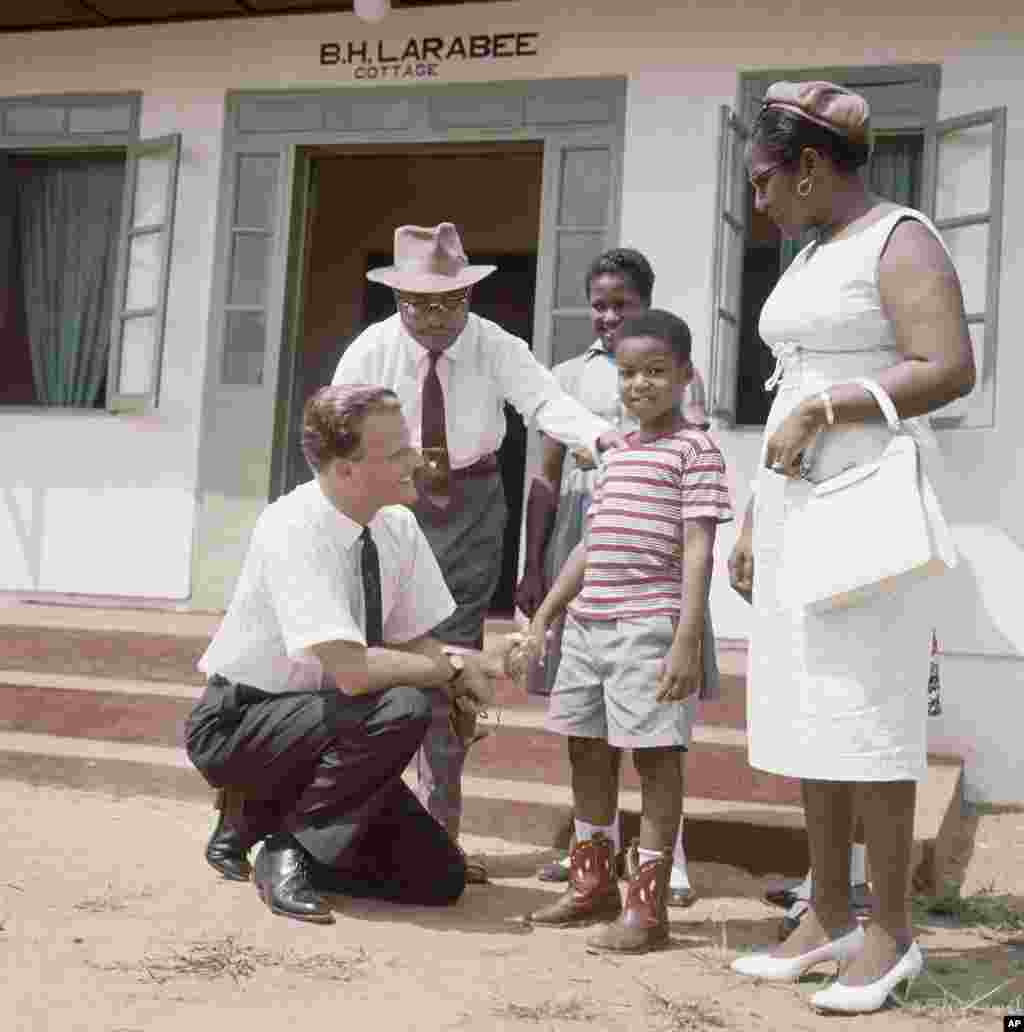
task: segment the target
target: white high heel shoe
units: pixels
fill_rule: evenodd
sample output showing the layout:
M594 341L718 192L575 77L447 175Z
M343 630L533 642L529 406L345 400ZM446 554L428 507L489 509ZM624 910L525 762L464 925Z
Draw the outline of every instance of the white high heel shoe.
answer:
M864 933L859 924L854 930L820 947L794 957L782 958L773 957L766 953L757 953L739 957L731 963L732 971L764 980L791 980L797 978L811 968L821 963L847 960L861 951L864 945Z
M920 948L915 941L903 956L887 973L877 980L862 986L849 986L836 982L811 996L810 1002L816 1009L850 1013L865 1013L879 1010L899 983L906 981L908 989L923 967L924 958Z

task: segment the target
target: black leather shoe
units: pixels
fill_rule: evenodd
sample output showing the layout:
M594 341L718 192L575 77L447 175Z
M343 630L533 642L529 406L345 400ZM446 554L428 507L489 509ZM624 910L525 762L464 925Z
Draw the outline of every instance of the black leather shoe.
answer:
M273 834L266 839L255 860L255 882L260 897L273 913L315 923L334 923L334 917L328 904L313 886L305 852L291 834Z
M223 809L206 848L205 855L207 862L226 879L246 882L250 880L252 868L248 858L249 845L238 830L226 822Z

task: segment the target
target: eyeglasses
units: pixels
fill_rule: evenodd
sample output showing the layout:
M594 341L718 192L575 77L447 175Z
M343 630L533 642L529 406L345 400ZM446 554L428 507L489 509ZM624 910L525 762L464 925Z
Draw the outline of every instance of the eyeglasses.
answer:
M786 161L779 161L758 172L756 175L752 175L748 176L751 187L756 191L763 191L774 174L784 167Z
M397 294L397 301L406 313L417 318L423 318L436 309L440 314L454 314L460 311L468 305L470 298L469 291L462 291L437 295L407 295Z

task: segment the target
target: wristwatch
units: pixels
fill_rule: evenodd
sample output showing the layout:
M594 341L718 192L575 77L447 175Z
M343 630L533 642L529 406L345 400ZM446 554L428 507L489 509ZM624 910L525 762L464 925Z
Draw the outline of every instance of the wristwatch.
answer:
M452 667L453 671L445 685L450 687L457 683L464 673L465 667L465 661L463 656L459 653L445 649L443 652Z

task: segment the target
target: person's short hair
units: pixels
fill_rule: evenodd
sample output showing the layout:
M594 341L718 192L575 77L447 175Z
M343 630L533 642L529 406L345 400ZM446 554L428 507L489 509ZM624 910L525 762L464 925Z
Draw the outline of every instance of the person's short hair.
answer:
M852 140L839 133L783 108L766 106L761 111L752 129L751 144L756 144L784 165L793 166L797 164L804 148L812 148L827 157L842 173L851 173L867 164L872 152L871 140Z
M652 298L655 275L647 258L639 251L629 248L616 248L605 251L593 260L587 271L585 283L588 297L594 280L603 275L619 275L626 279L633 290L649 304Z
M653 307L645 313L626 319L622 324L619 335L620 342L629 338L648 337L661 341L666 345L680 364L690 361L692 343L691 332L685 321L671 312Z
M368 413L376 408L394 407L400 404L395 391L384 387L361 384L342 384L322 387L309 398L304 407L301 446L307 463L314 474L321 472L333 459L358 457L362 442L362 427Z

